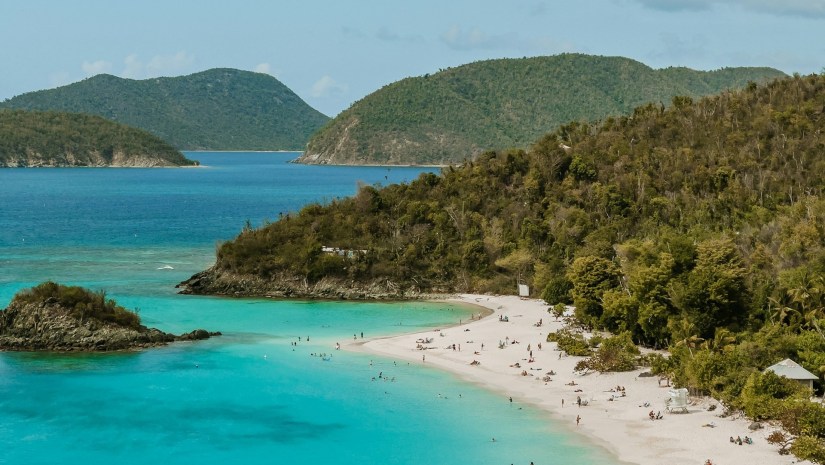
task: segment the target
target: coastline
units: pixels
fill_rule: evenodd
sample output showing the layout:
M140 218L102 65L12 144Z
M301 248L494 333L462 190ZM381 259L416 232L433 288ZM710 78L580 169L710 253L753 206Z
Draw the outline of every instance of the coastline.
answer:
M773 430L768 425L757 431L749 431L750 420L719 417L724 408L715 399L699 398L688 408L688 413L668 413L665 404L669 388L656 377L638 377L647 368L621 373L591 373L584 375L573 373L574 365L584 357L561 356L554 343L546 342L547 333L559 330L563 324L547 312L548 306L540 300L506 296L462 295L445 301L453 303L470 304L489 309L491 313L469 322L437 329L344 344L344 348L422 364L451 372L465 380L549 413L551 417L588 440L605 448L620 462L643 465L703 465L708 458L715 465L733 465L811 463L797 461L795 456L779 456L777 447L764 440ZM729 437L753 437L752 445L730 444ZM663 420L650 420L647 413L652 410L663 414ZM427 338L434 339L421 350L417 341ZM577 397L587 401L588 405L577 407ZM623 385L626 395L622 397L615 389ZM552 369L556 373L547 381L542 380ZM535 361L529 362L528 343ZM462 350L446 349L454 344ZM715 410L707 411L711 405L716 405ZM498 321L506 315L509 321ZM541 318L543 325L535 326Z

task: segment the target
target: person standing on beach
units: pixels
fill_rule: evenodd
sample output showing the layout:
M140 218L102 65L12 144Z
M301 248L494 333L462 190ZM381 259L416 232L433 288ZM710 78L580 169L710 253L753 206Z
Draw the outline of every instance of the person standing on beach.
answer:
M577 415L576 422L576 424L578 427L581 419L580 415Z

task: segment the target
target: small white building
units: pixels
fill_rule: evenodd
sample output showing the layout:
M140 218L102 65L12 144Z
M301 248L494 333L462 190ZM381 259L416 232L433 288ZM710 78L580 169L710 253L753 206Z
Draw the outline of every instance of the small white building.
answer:
M789 359L786 359L765 369L765 372L771 371L778 375L794 380L808 387L813 392L813 382L819 379L817 376L811 373L795 362Z
M530 296L530 290L528 285L524 284L518 284L518 292L520 297L526 298Z

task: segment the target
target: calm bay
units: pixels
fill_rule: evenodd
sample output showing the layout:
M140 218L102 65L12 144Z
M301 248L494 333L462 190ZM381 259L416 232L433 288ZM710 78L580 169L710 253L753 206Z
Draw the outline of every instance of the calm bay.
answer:
M206 167L185 169L9 169L0 171L0 305L4 306L18 290L49 280L103 290L124 306L138 309L144 324L177 333L201 327L225 333L221 338L137 352L109 354L60 354L0 353L0 464L104 463L145 464L157 459L173 463L264 463L397 464L461 462L479 464L613 464L616 460L565 431L544 414L424 366L334 350L335 343L365 334L367 338L442 326L467 318L475 309L429 302L368 303L239 299L178 295L173 285L212 264L216 243L232 238L248 222L255 227L312 203L353 195L359 182L372 185L411 181L426 168L305 166L288 163L296 153L187 153Z

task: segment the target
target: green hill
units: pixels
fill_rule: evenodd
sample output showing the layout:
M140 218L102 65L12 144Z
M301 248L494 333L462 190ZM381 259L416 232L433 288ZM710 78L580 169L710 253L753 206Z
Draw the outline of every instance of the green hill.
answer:
M197 162L187 159L176 149L152 134L98 117L84 114L51 112L38 112L19 110L0 110L0 167L65 166L132 166L137 167L197 165Z
M330 119L309 106L281 82L269 75L231 69L213 69L186 76L133 80L102 74L62 87L23 94L0 103L0 108L14 108L32 110L47 110L94 114L151 132L182 150L303 150L310 135Z
M676 95L696 97L717 93L726 89L741 88L750 81L759 83L785 75L771 68L729 68L708 72L679 68L655 70L627 58L565 54L546 57L482 61L424 76L404 79L384 87L354 104L313 135L300 161L306 163L353 164L455 164L474 157L484 150L525 147L543 134L571 121L591 121L629 113L634 108L649 102L669 102Z

